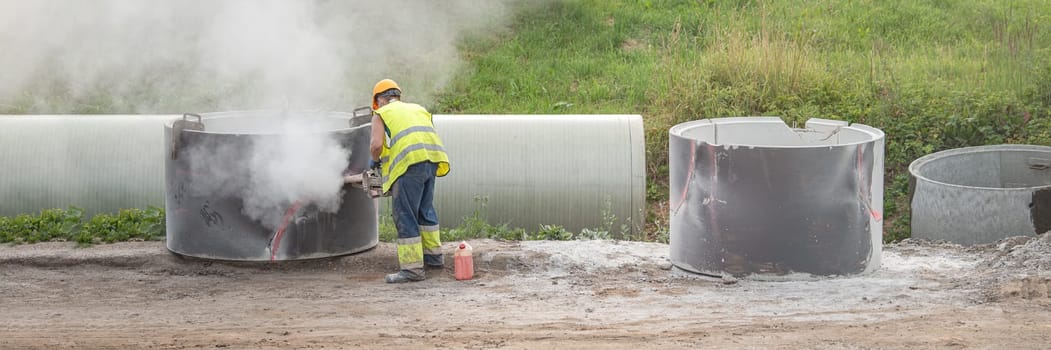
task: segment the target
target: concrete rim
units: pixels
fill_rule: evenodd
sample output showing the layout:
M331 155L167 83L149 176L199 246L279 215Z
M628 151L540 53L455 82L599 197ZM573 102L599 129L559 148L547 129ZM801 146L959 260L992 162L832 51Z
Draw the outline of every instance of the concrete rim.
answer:
M722 124L780 124L794 131L805 130L807 128L791 128L779 117L748 116L744 117L731 117L709 118L684 122L669 128L669 134L674 137L695 141L702 143L721 146L746 147L757 149L802 149L840 147L850 146L877 142L885 139L885 133L881 130L867 125L842 121L844 128L862 134L869 135L869 139L855 142L840 143L835 145L813 145L801 146L779 145L759 145L735 143L712 143L705 140L683 136L691 129ZM814 118L810 118L806 122L815 121L836 121Z
M915 160L909 165L909 173L918 180L937 185L948 187L986 191L1021 192L1027 192L1047 188L1051 188L1051 185L1045 186L1019 187L1015 188L969 186L936 181L922 175L922 168L927 165L933 162L944 158L968 154L992 152L1015 151L1040 151L1045 152L1051 155L1051 147L1047 146L1016 144L1004 144L1000 145L975 146L951 149L933 153L926 155Z
M206 126L206 131L184 130L181 132L221 135L240 135L263 136L280 135L280 133L271 132L263 133L231 132L207 131L207 120L246 118L251 118L255 115L272 115L282 113L287 111L272 109L263 109L261 110L248 110L230 111L199 113ZM347 127L330 129L319 133L343 133L358 128L370 126L368 123L354 127L349 127L349 121L355 117L352 113L334 111L318 110L292 110L288 112L316 114L324 118L334 118L348 121ZM165 123L165 128L170 130L173 126L175 121L183 119L183 115L181 115Z

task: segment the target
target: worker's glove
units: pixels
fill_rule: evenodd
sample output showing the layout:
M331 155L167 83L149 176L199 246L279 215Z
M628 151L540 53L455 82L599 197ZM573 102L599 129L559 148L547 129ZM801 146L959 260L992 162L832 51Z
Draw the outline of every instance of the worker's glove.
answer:
M380 166L381 168L381 163L380 161L372 160L370 158L369 167L370 169L375 170L379 170Z

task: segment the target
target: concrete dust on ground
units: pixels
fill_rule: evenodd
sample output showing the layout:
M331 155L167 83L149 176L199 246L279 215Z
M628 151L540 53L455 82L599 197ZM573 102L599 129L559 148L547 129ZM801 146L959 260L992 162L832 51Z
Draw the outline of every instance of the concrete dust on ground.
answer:
M687 273L672 267L665 244L615 241L545 241L531 242L475 241L476 279L459 282L452 277L450 253L444 270L430 270L427 281L400 285L383 284L383 275L396 269L395 248L386 243L356 255L308 261L269 263L216 262L178 257L166 251L162 242L132 242L77 249L67 242L0 247L0 349L129 348L175 349L394 348L416 347L490 349L728 348L843 349L894 348L989 348L1044 349L1051 345L1051 272L1051 234L1035 238L1015 237L991 245L971 247L909 240L884 247L881 269L864 276L789 281L723 280Z

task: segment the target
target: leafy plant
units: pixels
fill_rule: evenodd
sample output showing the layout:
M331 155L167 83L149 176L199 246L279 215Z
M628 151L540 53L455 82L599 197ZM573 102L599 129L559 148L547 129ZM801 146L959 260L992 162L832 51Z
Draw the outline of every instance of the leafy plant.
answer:
M612 238L609 231L600 229L593 229L585 228L577 235L576 235L575 239L580 240L608 240Z
M76 207L72 207L68 210L56 209L50 209L42 211L38 218L37 236L30 240L39 242L57 240L67 240L75 234L80 228L81 220L83 216L83 210Z
M164 215L163 209L150 207L145 210L137 209L122 209L116 215L110 214L100 214L93 217L85 224L75 239L81 245L103 243L110 243L122 241L138 241L153 240L165 236Z
M608 240L613 238L613 229L618 221L616 214L612 211L612 199L608 195L603 202L602 213L601 211L602 221L601 227L595 228L584 228L575 237L575 239L582 240ZM631 231L631 226L627 224L623 224L619 226L621 235L628 235Z
M25 214L12 217L0 217L0 243L34 243L52 241L74 241L81 245L132 240L153 240L165 237L164 209L151 206L145 209L122 209L116 214L99 214L84 222L84 211L74 206L67 209L47 209L36 215Z
M81 220L83 216L83 209L71 207L67 210L57 209L49 209L41 211L39 215L29 215L25 214L14 217L8 217L0 218L0 243L33 243L53 241L65 241L71 239L79 229Z
M476 196L474 200L477 206L470 216L466 217L459 226L442 234L443 240L452 241L462 240L474 238L484 238L508 240L525 240L528 235L524 229L519 229L511 228L505 223L494 225L487 222L486 215L486 210L488 197L480 196Z
M559 225L540 225L539 230L530 234L528 238L530 240L551 240L564 241L573 239L574 235Z

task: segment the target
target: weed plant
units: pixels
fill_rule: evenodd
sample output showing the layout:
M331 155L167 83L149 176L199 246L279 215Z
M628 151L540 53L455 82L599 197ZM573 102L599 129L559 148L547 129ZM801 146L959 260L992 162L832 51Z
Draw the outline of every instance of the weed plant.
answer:
M73 241L81 245L136 240L155 240L165 237L164 209L153 207L145 209L124 209L115 214L99 214L84 222L83 210L76 207L65 209L45 209L38 215L20 215L13 217L0 217L0 243L12 243L16 244L61 241Z

